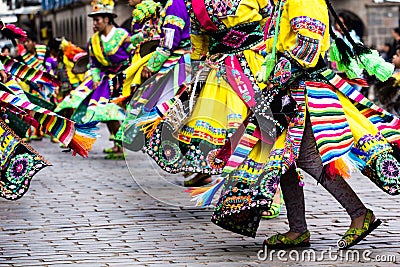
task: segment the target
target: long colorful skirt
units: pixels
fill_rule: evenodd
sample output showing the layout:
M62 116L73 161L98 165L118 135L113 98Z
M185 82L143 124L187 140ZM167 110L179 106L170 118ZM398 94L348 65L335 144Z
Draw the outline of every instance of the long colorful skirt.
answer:
M226 163L217 158L220 149L227 141L249 114L249 109L244 100L240 97L237 83L240 83L240 78L246 78L247 84L250 84L253 90L257 91L264 86L257 84L254 78L257 68L263 61L263 57L250 49L233 56L237 65L229 65L222 59L222 63L212 62L198 66L193 64L192 68L195 72L190 87L186 88L185 92L174 98L170 103L164 102L160 107L168 110L149 136L145 138L144 151L154 159L161 168L170 173L177 173L181 172L192 173L220 174ZM229 75L235 71L236 80Z
M244 235L254 237L257 231L262 211L269 208L281 176L293 165L295 165L299 154L304 129L305 115L309 116L319 152L324 166L324 174L327 179L335 179L336 176L349 177L351 172L356 171L361 172L386 193L393 195L400 194L400 156L399 152L400 142L400 120L377 106L363 96L345 81L328 69L320 74L325 77L325 81L302 81L290 88L290 92L297 102L298 106L298 114L292 118L287 129L278 137L265 162L263 169L257 178L253 178L250 184L240 170L251 167L245 161L227 177L220 197L212 218L213 222L226 229ZM296 167L299 180L299 186L304 186L303 178L300 170Z

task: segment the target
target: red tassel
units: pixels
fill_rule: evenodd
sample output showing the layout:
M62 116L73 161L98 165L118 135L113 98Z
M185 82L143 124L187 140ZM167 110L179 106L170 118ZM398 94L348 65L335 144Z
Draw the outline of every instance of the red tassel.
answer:
M330 180L332 180L336 178L336 176L340 176L344 178L350 178L350 170L349 168L344 161L340 158L330 163L326 166L326 167L325 171L327 176Z
M72 149L73 153L71 154L75 157L77 153L78 154L83 157L88 157L88 153L92 148L93 145L96 140L96 138L91 138L82 136L75 133L71 141L68 146L68 147Z

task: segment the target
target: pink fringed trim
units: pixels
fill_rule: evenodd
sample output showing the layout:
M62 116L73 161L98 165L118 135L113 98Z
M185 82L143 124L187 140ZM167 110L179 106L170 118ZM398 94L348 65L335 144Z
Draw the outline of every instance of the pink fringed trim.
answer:
M8 38L17 39L23 42L26 40L27 36L25 31L18 27L13 24L8 24L3 27L2 32L6 32L8 30L6 37ZM13 35L15 36L12 36Z

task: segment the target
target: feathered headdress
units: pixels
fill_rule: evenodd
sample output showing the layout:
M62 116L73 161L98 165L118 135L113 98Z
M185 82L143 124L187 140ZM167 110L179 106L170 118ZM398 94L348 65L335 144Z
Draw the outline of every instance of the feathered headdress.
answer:
M74 61L74 57L78 54L83 53L86 51L81 48L68 41L64 38L63 37L61 43L60 47L62 50L64 54L70 61Z
M11 40L14 46L16 46L17 45L15 39L17 39L23 42L24 41L26 40L27 36L26 32L12 24L4 24L0 19L0 31L3 36Z

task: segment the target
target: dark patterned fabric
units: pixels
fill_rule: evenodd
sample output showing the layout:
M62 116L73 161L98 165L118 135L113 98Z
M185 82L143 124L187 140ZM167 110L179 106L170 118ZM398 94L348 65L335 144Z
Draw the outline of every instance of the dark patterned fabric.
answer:
M7 125L3 120L0 120L0 155L1 159L0 164L1 164L0 185L0 196L8 200L16 200L22 197L27 191L30 185L30 181L35 174L42 169L50 165L45 159L29 146L21 141L11 129Z

